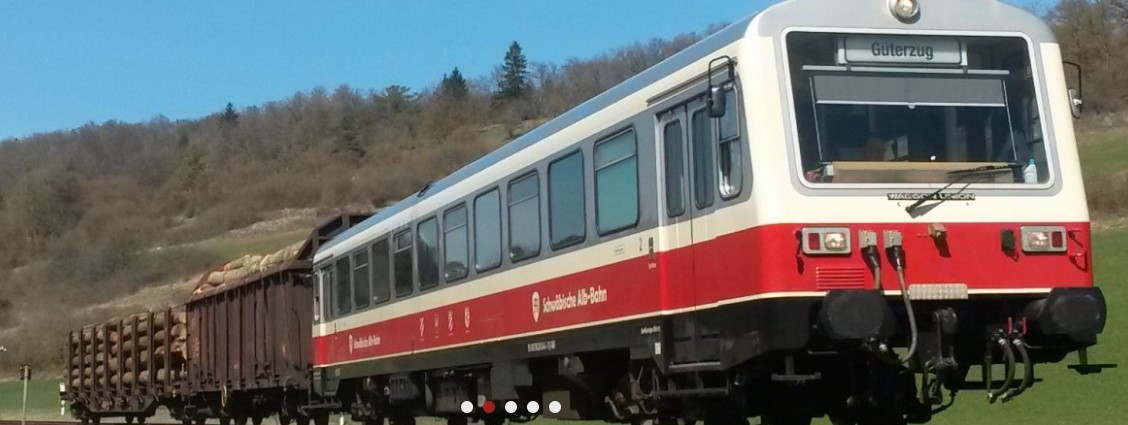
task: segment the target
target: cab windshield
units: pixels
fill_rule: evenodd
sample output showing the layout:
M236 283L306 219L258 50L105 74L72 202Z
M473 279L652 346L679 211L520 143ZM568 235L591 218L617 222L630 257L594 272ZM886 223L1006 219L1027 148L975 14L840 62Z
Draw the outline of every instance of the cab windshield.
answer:
M1014 171L988 174L973 181L1009 184L1034 184L1049 181L1047 157L1026 42L1020 38L888 36L799 32L788 34L787 41L795 103L802 177L812 183L948 183L961 176L953 171L985 166L1010 166Z

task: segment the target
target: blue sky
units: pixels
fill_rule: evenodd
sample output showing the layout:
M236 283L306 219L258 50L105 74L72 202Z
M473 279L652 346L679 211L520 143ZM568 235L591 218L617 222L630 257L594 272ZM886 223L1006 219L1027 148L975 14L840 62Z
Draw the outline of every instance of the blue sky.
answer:
M735 21L770 4L770 0L695 0L691 1L605 0L532 1L526 0L450 1L421 0L377 1L179 1L175 2L131 1L82 2L49 0L5 3L0 10L0 139L114 120L137 122L161 115L174 119L195 118L220 110L228 101L240 108L279 99L320 86L330 90L344 83L363 91L399 83L417 89L436 82L455 66L471 79L489 75L511 41L520 41L530 61L560 63L571 57L586 58L632 42L702 30L711 23Z

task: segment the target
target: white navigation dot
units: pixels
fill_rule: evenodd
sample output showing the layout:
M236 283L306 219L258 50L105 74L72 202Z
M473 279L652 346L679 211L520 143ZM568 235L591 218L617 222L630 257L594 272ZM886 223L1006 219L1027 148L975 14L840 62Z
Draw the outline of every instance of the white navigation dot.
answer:
M506 412L512 414L516 412L518 407L516 402L511 400L505 403L504 407Z
M474 407L473 403L467 400L467 401L462 402L460 407L462 412L468 414L472 412Z
M554 414L559 413L562 407L560 402L554 400L549 403L548 408L549 411Z
M529 401L527 405L527 409L529 413L538 413L540 408L539 404L535 401Z

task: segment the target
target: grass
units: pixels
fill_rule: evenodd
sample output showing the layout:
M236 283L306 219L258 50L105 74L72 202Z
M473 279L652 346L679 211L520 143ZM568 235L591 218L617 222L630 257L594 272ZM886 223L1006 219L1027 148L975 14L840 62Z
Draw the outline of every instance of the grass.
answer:
M28 418L44 418L59 415L58 384L57 380L46 380L39 379L28 382ZM0 420L18 420L22 418L21 411L23 383L17 380L0 381ZM33 377L39 372L33 371Z
M260 236L244 237L226 237L211 239L198 243L196 247L210 254L229 261L247 254L265 254L274 252L282 248L302 240L309 235L309 229L291 231Z
M1087 178L1091 178L1113 174L1117 172L1128 170L1128 128L1122 127L1111 127L1107 128L1093 128L1077 131L1080 159L1083 166L1083 172Z

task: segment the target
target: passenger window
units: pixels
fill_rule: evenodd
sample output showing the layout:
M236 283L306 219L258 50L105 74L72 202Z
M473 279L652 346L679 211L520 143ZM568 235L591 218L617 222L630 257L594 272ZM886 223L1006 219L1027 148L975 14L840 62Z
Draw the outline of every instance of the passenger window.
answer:
M489 270L498 267L501 262L500 194L497 188L476 197L474 204L474 211L475 267L478 272Z
M549 229L551 245L553 249L560 249L583 242L586 236L583 157L582 151L577 151L550 164L548 177L549 215L550 224Z
M539 176L535 171L510 182L508 190L509 246L509 257L512 262L516 262L536 256L540 253Z
M664 162L666 201L666 210L669 217L676 217L682 215L685 209L684 192L684 178L683 135L682 122L678 120L666 124L663 131Z
M712 206L714 200L713 192L715 168L714 161L714 139L710 123L703 109L693 113L691 119L691 141L693 149L693 183L695 204L699 210Z
M725 92L726 104L726 114L718 119L719 136L722 141L739 136L739 120L738 103L735 90L730 89Z
M737 102L735 90L727 90L726 95L726 114L720 118L718 124L720 136L719 151L719 161L720 175L719 188L722 199L730 199L740 194L742 183L742 167L741 148L739 128L739 114L737 110Z
M447 282L452 282L464 278L468 275L468 234L467 211L465 205L461 205L446 211L443 219L444 245L444 275Z
M350 283L351 269L348 256L338 259L335 265L336 270L334 274L336 278L336 302L338 315L342 315L351 311L351 292Z
M414 278L412 259L412 234L409 228L399 232L395 235L394 278L397 298L411 294L413 290L413 276Z
M383 238L372 245L372 256L371 260L372 278L372 298L374 303L379 303L390 299L391 274L390 269L389 243L387 238Z
M634 226L638 220L638 202L637 150L635 133L632 129L595 144L594 156L596 203L596 219L598 232L602 235Z
M325 265L321 270L319 285L317 293L315 297L315 309L314 307L315 320L327 320L332 314L332 291L335 286L335 282L333 278L333 270L332 265ZM322 305L329 306L328 308L322 309ZM323 299L328 301L322 303Z
M421 222L417 228L417 244L418 270L420 285L420 290L425 290L433 288L437 286L439 282L439 257L438 234L438 226L436 217L432 217Z
M369 262L369 253L366 249L354 254L352 258L353 264L352 278L353 286L353 299L357 310L370 306L370 285Z

